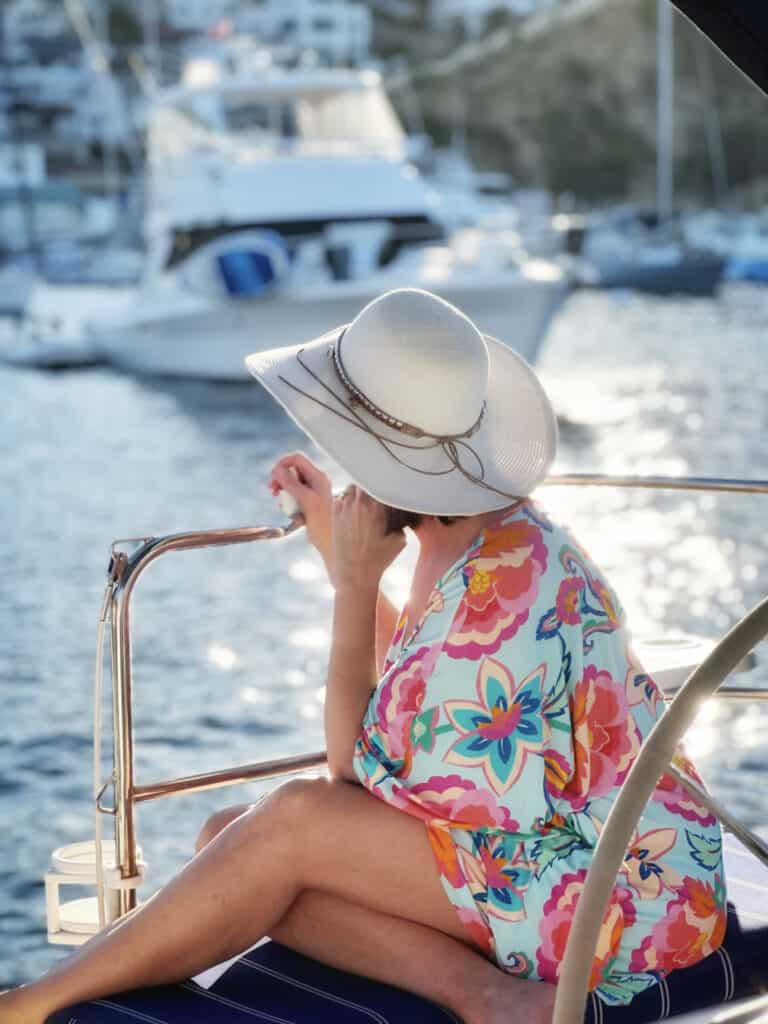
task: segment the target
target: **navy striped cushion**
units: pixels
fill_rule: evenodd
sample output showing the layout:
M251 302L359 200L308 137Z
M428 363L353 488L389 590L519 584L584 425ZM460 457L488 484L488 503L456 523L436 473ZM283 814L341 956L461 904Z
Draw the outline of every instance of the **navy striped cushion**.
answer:
M130 1020L159 1024L240 1024L248 1020L278 1024L444 1024L457 1020L450 1012L402 991L322 966L275 943L267 943L238 960L208 992L193 983L144 990L76 1006L50 1017L49 1024L126 1024ZM754 994L768 985L768 870L729 837L726 843L726 874L731 905L725 945L702 963L677 973L636 997L628 1007L608 1007L592 997L587 1009L586 1024L642 1024Z

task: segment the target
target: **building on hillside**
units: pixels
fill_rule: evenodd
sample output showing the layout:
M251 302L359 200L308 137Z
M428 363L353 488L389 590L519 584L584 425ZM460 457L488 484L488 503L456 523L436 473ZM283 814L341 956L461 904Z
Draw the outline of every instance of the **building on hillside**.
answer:
M251 4L241 3L236 20L237 30L255 35L268 45L290 49L298 53L313 51L325 63L358 65L366 63L370 59L371 17L367 4L351 0L251 0Z
M545 7L555 6L559 0L431 0L430 11L430 21L435 25L458 21L462 21L467 35L475 37L481 34L485 28L490 16L495 12L501 12L520 17L526 17Z

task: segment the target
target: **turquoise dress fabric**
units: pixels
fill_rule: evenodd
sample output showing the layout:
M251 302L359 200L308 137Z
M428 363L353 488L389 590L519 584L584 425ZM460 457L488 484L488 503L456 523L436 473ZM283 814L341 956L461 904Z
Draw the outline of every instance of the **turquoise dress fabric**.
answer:
M472 941L504 970L519 977L556 983L572 918L602 825L644 739L664 710L661 692L634 657L622 607L604 577L569 532L552 521L538 504L528 500L499 515L437 583L421 622L405 637L405 611L394 636L383 674L369 704L355 752L355 775L373 795L425 822L443 887ZM662 776L639 824L614 888L593 967L590 988L606 1002L623 1004L670 972L697 963L721 945L726 925L726 898L719 825L670 774ZM676 766L700 781L681 750Z

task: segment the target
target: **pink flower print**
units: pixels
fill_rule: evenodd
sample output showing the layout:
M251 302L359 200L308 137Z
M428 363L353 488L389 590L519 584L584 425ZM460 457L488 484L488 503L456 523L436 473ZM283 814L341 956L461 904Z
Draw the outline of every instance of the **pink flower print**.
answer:
M654 927L651 933L631 955L630 971L655 971L663 974L695 964L719 948L724 938L727 919L724 886L717 875L714 885L689 877L685 878L677 896L667 904L665 915Z
M376 716L378 736L387 760L397 767L397 776L406 777L410 773L414 751L412 729L417 716L421 727L417 740L423 745L424 731L429 731L434 725L439 709L422 709L426 688L426 683L439 653L439 646L422 647L391 670L382 686L376 709Z
M507 808L499 805L488 789L478 787L470 780L453 774L448 776L433 776L426 781L407 787L393 786L393 793L397 798L401 797L410 804L407 811L428 821L444 821L457 828L497 828L509 833L520 832L519 822L513 818Z
M557 616L562 623L573 625L578 624L581 620L581 613L580 608L581 596L585 588L585 581L580 576L567 576L560 584L557 595L555 608Z
M665 773L659 780L652 796L652 800L662 803L667 810L689 821L694 821L703 826L709 826L714 824L716 820L715 816L710 813L707 808L697 802L679 782L670 773ZM680 771L699 784L703 784L695 769L694 764L682 753L682 748L679 748L672 762Z
M463 571L466 588L444 646L445 652L454 658L476 659L498 651L503 641L515 635L528 618L530 609L538 595L540 578L547 569L547 551L540 529L526 520L519 520L486 531L483 545L467 563Z
M580 682L576 684L570 701L575 766L574 775L563 791L563 797L568 800L574 810L583 810L591 800L605 795L623 781L640 748L640 734L628 707L623 686L613 679L607 671L597 669L595 665L588 665Z
M577 872L565 874L553 888L543 907L543 914L539 929L540 945L537 951L538 974L542 980L556 984L564 955L568 936L587 873L585 868ZM630 893L619 885L613 891L610 903L601 928L599 940L589 982L590 991L599 986L608 976L618 953L624 930L636 922L636 912Z
M477 702L456 700L444 702L446 714L459 735L443 758L446 763L466 767L482 768L490 785L496 794L504 794L520 776L529 754L541 752L549 737L549 724L542 712L542 695L546 666L541 664L518 684L504 665L487 656L480 665L476 680Z
M674 847L678 833L674 828L662 828L649 831L641 835L635 832L625 857L621 872L626 878L628 884L641 900L657 899L665 888L675 890L682 884L681 876L668 865L662 862L662 857Z

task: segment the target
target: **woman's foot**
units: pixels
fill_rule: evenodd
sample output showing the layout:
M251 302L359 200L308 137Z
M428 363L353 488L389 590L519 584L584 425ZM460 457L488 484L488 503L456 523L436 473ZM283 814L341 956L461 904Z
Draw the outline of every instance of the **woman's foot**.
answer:
M509 1024L515 1020L529 1024L551 1024L556 992L555 986L537 981L527 981L512 977L499 970L498 977L480 991L469 993L468 1005L463 1012L463 1024Z

